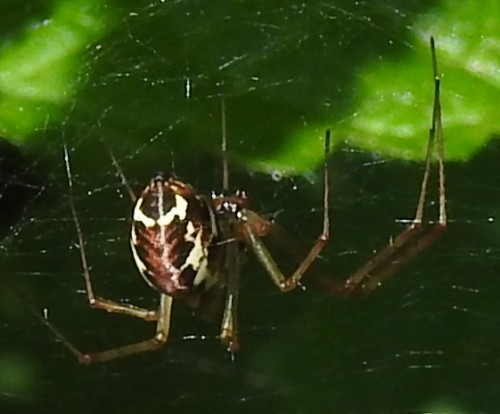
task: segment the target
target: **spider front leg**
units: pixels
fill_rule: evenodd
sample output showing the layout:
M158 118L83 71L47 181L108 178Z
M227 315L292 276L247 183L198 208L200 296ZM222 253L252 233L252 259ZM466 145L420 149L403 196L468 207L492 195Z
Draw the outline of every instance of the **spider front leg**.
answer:
M425 163L425 168L415 215L410 226L399 234L385 247L347 279L341 289L346 293L368 293L372 291L393 275L404 265L410 261L418 254L429 246L445 231L447 224L444 165L444 143L441 114L440 89L440 77L438 71L434 40L431 36L430 42L434 79L434 100L431 126L429 134ZM437 145L438 172L439 212L438 220L429 226L424 226L423 218L432 159L435 151ZM332 293L341 293L338 288L334 288Z
M371 292L392 276L403 266L409 262L418 254L434 242L445 231L447 223L444 166L444 144L441 115L440 90L440 79L438 71L434 39L430 38L434 78L434 100L431 126L429 133L424 172L415 217L408 228L404 230L398 235L384 248L342 283L322 281L323 286L333 294L346 295ZM306 257L290 277L286 278L260 238L265 232L259 233L258 229L262 220L256 213L246 210L241 213L242 231L247 242L276 285L283 291L290 291L296 287L307 270L322 250L329 238L328 163L330 133L327 131L325 139L325 158L324 167L323 232L311 249ZM429 227L424 226L423 219L423 214L426 202L427 191L432 159L437 145L438 173L439 209L439 219Z
M286 292L293 290L299 285L302 278L311 265L313 263L329 240L329 190L328 167L328 161L330 145L330 129L325 132L323 182L324 186L323 197L323 229L315 244L312 247L307 255L290 277L286 278L269 251L260 238L260 236L266 235L269 230L269 224L254 212L250 210L243 210L240 214L240 219L242 223L242 231L246 241L253 251L257 258L266 270L275 284L281 291Z

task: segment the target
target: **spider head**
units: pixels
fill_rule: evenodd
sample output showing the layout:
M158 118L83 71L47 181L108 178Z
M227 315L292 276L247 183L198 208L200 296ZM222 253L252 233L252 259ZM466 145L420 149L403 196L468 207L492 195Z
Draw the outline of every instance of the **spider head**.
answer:
M223 213L228 213L237 216L239 212L249 207L249 200L247 196L245 191L241 190L236 190L233 194L229 195L221 194L217 194L213 193L212 198L216 211Z
M250 202L245 191L241 190L238 190L229 196L212 194L212 198L216 211L222 214L228 214L234 217L239 222L239 226L241 226L245 223L250 226L255 234L259 236L264 236L270 232L271 223L260 216L249 208ZM238 234L243 234L243 231L237 231Z

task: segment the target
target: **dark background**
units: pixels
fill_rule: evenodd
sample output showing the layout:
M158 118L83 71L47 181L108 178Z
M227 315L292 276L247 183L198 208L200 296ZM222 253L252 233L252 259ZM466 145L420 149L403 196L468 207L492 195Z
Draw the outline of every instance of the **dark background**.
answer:
M448 413L496 413L498 408L498 346L500 335L498 266L499 144L494 138L460 161L456 161L454 135L445 133L452 155L446 170L450 225L446 235L374 294L364 299L347 301L329 296L314 282L321 278L345 278L400 230L415 211L423 164L389 157L387 146L371 152L341 132L357 111L352 102L359 92L357 76L368 62L389 62L421 51L414 45L419 15L441 16L439 2L390 2L268 3L187 1L172 3L123 2L102 3L102 16L111 15L109 28L82 51L70 98L58 107L48 122L36 127L17 151L7 130L1 154L2 183L0 204L2 213L0 334L0 407L4 410L51 412L227 412ZM241 291L241 351L232 357L216 340L218 325L193 316L182 304L174 307L170 343L156 352L97 366L81 367L30 312L30 305L47 310L51 321L84 351L104 349L151 336L154 326L87 308L75 231L68 205L69 194L62 159L62 141L68 144L75 185L74 199L85 237L87 253L98 295L153 307L158 297L139 278L128 249L130 199L117 178L108 151L112 152L137 193L155 171L172 171L204 193L220 189L220 93L225 97L232 188L246 188L255 210L281 223L301 252L312 244L321 227L321 134L311 135L304 151L318 155L309 160L293 137L297 130L330 126L337 141L331 159L333 238L306 281L307 290L281 295L249 254L244 268ZM9 8L2 34L12 41L23 26L51 16L44 3ZM281 155L295 147L296 175L283 177ZM300 260L297 254L278 251L277 258L287 270ZM433 176L428 207L429 220L435 220L436 180ZM442 93L455 94L445 82L454 66L447 63ZM425 118L430 122L432 82L428 91ZM186 79L193 85L190 98L185 95ZM425 145L426 134L414 137ZM29 299L19 300L19 291Z

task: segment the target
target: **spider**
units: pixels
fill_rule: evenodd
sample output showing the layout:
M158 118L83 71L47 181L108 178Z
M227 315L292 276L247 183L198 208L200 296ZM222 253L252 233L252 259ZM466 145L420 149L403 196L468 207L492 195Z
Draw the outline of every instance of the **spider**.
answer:
M64 155L70 198L70 207L77 235L87 295L90 307L156 322L156 333L152 338L106 350L84 354L44 317L38 317L81 363L87 364L107 361L160 348L168 341L173 298L196 304L202 295L215 286L224 288L226 296L220 331L221 343L232 352L238 349L237 309L239 292L240 256L243 247L248 246L277 287L283 292L288 292L299 286L304 275L328 241L330 224L329 203L328 164L331 131L326 131L324 140L323 191L323 219L322 232L308 253L290 277L286 277L261 239L270 232L271 224L249 208L249 200L244 192L229 193L224 104L222 99L222 120L223 190L221 194L201 195L190 185L174 177L167 178L162 174L155 175L137 198L132 191L114 157L111 158L134 203L130 239L130 247L135 264L147 284L160 294L159 308L152 310L95 296L85 252L83 235L73 201L73 184L68 152L65 145ZM440 98L440 86L434 40L430 38L434 78L434 103L423 176L415 216L410 225L336 288L335 293L355 294L371 292L428 246L445 230L447 222L444 174L444 146L442 130ZM439 208L438 221L423 227L423 214L435 142L437 141Z

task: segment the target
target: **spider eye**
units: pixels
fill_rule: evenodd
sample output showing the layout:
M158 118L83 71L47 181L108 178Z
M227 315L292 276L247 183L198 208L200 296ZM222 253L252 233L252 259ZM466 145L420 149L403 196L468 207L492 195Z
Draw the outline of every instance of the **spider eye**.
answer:
M165 182L165 176L163 172L157 172L153 177L151 181L152 181L153 184L160 184L164 182Z
M239 190L236 190L235 194L238 198L243 199L247 199L247 195L245 190L237 189Z

